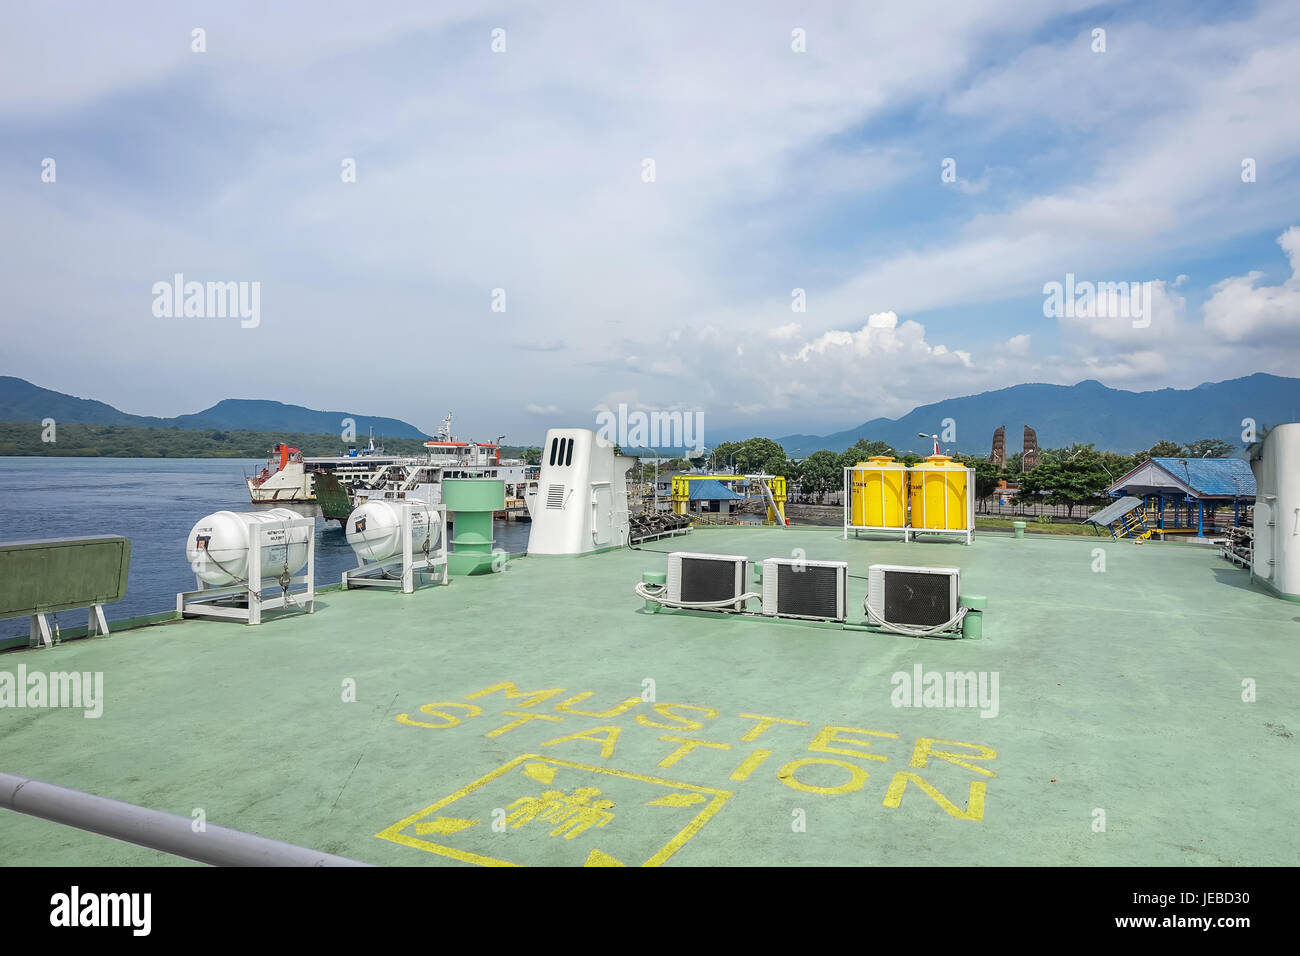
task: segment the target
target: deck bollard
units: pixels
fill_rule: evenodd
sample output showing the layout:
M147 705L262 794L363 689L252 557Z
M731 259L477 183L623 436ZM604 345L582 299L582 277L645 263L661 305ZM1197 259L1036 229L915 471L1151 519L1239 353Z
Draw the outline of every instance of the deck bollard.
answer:
M666 585L666 572L660 571L647 571L643 573L642 580L645 584L663 587ZM658 602L646 598L644 608L645 612L652 614L657 612L661 606Z
M1015 538L1023 538L1025 533L1026 523L1025 521L1013 521L1014 535Z
M959 599L959 605L969 609L962 622L962 638L968 640L982 640L982 615L987 606L987 597L975 595L961 595Z

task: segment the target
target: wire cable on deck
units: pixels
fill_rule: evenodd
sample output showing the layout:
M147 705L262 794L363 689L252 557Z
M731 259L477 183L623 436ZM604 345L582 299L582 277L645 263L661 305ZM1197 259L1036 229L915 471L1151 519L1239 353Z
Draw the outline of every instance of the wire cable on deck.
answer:
M724 608L730 605L742 604L751 599L761 599L761 593L755 592L746 592L740 595L721 600L696 602L676 601L669 600L664 596L667 592L666 586L641 582L634 586L634 591L641 599L652 601L666 607L670 607L686 609L699 609Z
M959 626L969 611L967 607L960 607L956 615L948 621L938 625L923 627L895 624L884 620L871 606L868 597L863 598L863 609L872 623L886 630L906 636L931 636L945 631L952 630Z

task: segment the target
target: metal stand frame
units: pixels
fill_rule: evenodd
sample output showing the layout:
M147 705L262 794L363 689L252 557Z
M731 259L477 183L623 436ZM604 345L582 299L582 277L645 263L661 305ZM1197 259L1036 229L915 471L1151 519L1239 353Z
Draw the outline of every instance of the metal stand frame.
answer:
M973 542L975 516L974 497L974 469L966 469L966 529L928 528L918 527L912 523L913 518L910 512L911 482L918 469L906 469L904 490L904 524L900 526L860 526L852 524L852 508L851 473L858 472L865 473L876 469L851 467L844 467L843 504L843 539L847 541L849 530L853 531L856 538L858 531L882 532L896 535L901 533L906 544L920 534L950 535L963 537L967 546ZM921 496L923 522L925 496L924 487ZM945 524L947 524L947 497L945 493ZM884 482L882 476L881 489L882 499L885 492ZM943 475L943 471L934 471L927 474ZM922 471L923 483L927 473Z
M196 575L197 590L177 593L177 612L186 617L207 617L240 620L251 626L261 624L263 611L297 606L309 614L314 613L314 568L315 518L295 518L275 522L249 525L248 573L246 582L223 586L212 586ZM307 528L307 560L304 573L289 578L288 588L280 589L277 575L263 576L262 559L263 535L270 532L284 531L287 539L292 530ZM233 595L243 595L246 605L218 603ZM262 592L270 588L270 581L281 591L279 596L263 597ZM292 593L287 589L304 584L305 590Z
M965 544L970 545L973 539L975 518L974 499L974 469L964 469L966 473L966 529L930 528L918 527L909 521L907 533L910 538L914 538L919 534L927 534L960 536L965 539ZM926 499L924 482L927 475L943 475L945 470L939 470L927 472L921 469L911 469L910 474L919 471L922 476L922 492L920 496L922 503L922 522L924 522L924 504ZM948 497L945 489L944 502L944 524L948 524ZM957 469L948 469L949 473ZM909 486L909 497L911 492Z
M342 572L342 582L344 589L367 587L398 588L405 594L414 593L416 574L435 574L440 568L440 584L445 585L449 583L448 537L445 505L428 506L423 502L391 501L387 503L398 507L401 513L402 554L381 562L363 563L356 568ZM437 513L440 526L439 548L424 557L422 552L416 552L412 536L411 512L417 506L430 508ZM391 577L389 571L398 569L402 573L397 577Z
M39 612L30 616L29 647L52 646L56 641L48 621L46 612ZM89 604L89 612L86 637L109 636L109 630L102 603Z
M54 642L47 617L45 613L32 614L29 639L29 646L53 646Z
M852 506L851 473L860 472L885 471L885 469L861 468L854 466L846 466L844 470L843 501L843 539L847 540L849 530L853 531L856 538L859 531L869 531L903 535L903 540L907 542L907 500L906 471L903 471L904 478L903 499L902 507L904 516L904 524L897 526L860 526L852 524ZM884 514L884 501L885 485L882 474L881 486L882 504L881 514Z

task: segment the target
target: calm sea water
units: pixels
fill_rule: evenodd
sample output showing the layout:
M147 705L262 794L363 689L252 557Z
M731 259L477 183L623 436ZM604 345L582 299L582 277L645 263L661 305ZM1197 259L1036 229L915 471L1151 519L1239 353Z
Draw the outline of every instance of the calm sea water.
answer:
M130 538L132 549L127 596L120 602L105 607L109 622L174 609L176 592L193 589L196 582L185 556L185 537L201 517L219 510L248 511L263 507L250 504L242 476L263 466L263 460L211 459L36 458L0 457L0 541L109 534ZM338 583L342 571L357 565L338 522L325 522L314 505L288 506L316 518L315 582L319 585ZM526 550L529 524L497 521L495 529L496 545L514 554ZM26 634L29 623L26 618L0 621L0 638ZM66 613L59 619L62 626L84 626L86 614L80 610Z

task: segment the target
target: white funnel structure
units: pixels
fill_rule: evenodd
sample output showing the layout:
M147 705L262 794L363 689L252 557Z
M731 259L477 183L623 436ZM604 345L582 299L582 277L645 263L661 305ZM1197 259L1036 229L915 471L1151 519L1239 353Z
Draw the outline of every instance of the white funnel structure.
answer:
M576 555L625 546L628 542L629 518L627 503L626 473L634 460L617 454L615 446L588 429L559 428L548 430L543 446L537 497L531 504L531 527L528 548L529 555Z
M1275 426L1261 442L1251 448L1251 465L1257 484L1254 514L1252 576L1289 599L1300 600L1300 422Z

